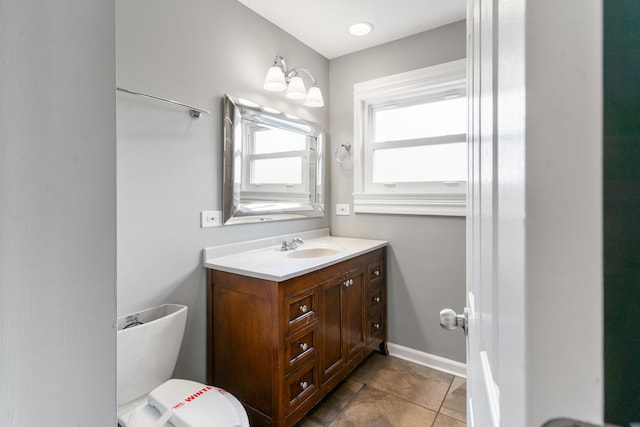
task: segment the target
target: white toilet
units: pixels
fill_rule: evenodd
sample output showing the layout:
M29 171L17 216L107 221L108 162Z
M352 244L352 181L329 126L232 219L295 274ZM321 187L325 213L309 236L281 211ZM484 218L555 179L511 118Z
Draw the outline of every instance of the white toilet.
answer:
M182 305L167 304L118 318L117 327L117 378L118 424L122 427L160 427L166 425L180 427L249 427L248 417L241 403L231 394L221 389L196 382L171 378L181 345L187 318L187 307Z

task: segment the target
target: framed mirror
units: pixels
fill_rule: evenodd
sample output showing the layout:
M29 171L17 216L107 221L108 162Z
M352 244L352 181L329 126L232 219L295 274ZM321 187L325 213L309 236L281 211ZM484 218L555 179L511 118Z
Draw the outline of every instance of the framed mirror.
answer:
M225 225L324 216L324 130L319 124L296 118L261 105L225 94L223 98L223 134L224 142L223 165L223 221Z

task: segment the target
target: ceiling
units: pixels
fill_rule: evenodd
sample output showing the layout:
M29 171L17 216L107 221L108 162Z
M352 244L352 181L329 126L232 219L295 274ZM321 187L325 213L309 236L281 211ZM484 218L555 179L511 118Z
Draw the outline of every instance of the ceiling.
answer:
M298 39L327 58L332 59L353 52L388 42L454 22L465 18L466 0L237 0ZM366 36L354 37L347 31L351 24L362 21L373 24L374 28L373 32Z

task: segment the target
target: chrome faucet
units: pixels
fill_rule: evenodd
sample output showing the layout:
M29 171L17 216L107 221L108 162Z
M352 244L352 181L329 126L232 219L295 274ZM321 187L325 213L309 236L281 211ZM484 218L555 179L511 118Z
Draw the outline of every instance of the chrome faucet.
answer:
M291 240L291 241L287 242L286 240L282 240L281 251L285 251L292 250L296 249L299 245L304 244L304 242L301 238L297 237L296 237Z

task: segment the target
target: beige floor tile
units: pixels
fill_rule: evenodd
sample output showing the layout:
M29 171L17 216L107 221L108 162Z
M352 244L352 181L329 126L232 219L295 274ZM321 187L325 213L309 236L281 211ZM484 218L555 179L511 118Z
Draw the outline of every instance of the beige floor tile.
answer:
M465 379L459 377L455 377L440 410L441 413L462 422L466 422L466 383Z
M438 415L434 424L433 423L433 427L466 427L466 423L454 419L441 414L438 414Z
M353 373L310 412L296 427L430 427L457 427L466 426L466 382L463 378L457 377L399 359L374 353ZM440 408L440 413L435 413Z
M368 368L366 384L393 395L437 412L442 404L454 376L423 366L412 363L398 358L382 356L383 360L376 359Z
M362 384L348 379L342 383L332 392L309 414L309 418L324 425L328 425L347 405L356 395L364 385Z
M319 423L316 421L310 418L305 418L299 422L296 426L297 427L324 427L324 424Z
M367 386L364 386L354 398L330 425L330 427L418 427L431 426L436 416L435 412Z
M388 364L389 356L385 356L378 352L374 352L352 373L350 374L349 378L351 381L358 382L362 384L366 384L371 378L374 374Z

